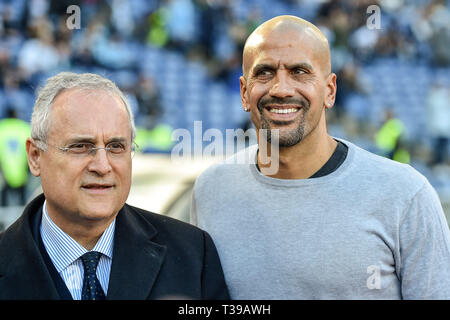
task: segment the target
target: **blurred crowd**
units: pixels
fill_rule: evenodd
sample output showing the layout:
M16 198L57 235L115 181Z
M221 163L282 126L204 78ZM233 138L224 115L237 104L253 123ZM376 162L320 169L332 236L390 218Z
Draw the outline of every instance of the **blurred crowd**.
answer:
M430 68L446 68L450 66L450 17L449 2L444 0L365 0L361 1L337 0L153 0L0 0L0 119L14 118L28 122L31 115L36 90L46 78L62 70L93 72L110 75L126 93L133 103L138 127L144 130L159 129L158 134L168 134L159 127L165 107L160 98L161 86L159 79L148 74L141 63L141 52L147 48L170 50L180 53L188 60L198 61L206 66L211 80L225 85L228 90L236 92L239 88L237 79L241 72L242 49L246 38L261 22L279 14L297 15L313 22L326 34L331 46L333 70L338 76L338 93L333 115L338 123L349 111L345 108L349 95L354 93L367 94L368 88L360 76L361 66L383 58L392 58L413 63L424 63ZM430 88L429 111L430 118L440 119L439 128L430 128L429 134L435 138L436 151L429 163L442 163L447 161L450 134L449 103L449 88L446 84ZM375 32L367 26L369 18L378 11L367 12L367 8L375 4L380 10L381 28ZM164 137L156 138L162 142L162 150L169 145ZM67 9L78 5L80 16L75 18L77 11ZM437 120L430 120L433 125ZM386 154L393 154L391 149Z

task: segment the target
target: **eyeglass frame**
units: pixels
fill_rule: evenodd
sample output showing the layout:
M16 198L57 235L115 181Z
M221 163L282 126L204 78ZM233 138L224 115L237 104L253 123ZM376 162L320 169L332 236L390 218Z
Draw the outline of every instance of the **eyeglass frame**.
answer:
M96 147L94 143L88 142L75 142L64 147L59 146L48 143L39 139L32 139L35 141L39 141L43 143L48 146L51 146L61 151L66 154L70 154L76 156L85 156L83 157L95 155L98 150L104 149L107 155L110 154L117 155L121 155L126 153L126 151L121 153L115 154L110 151L112 148L107 146L113 143L121 143L118 141L112 141L105 145L105 147ZM71 152L70 146L77 144L84 144L94 146L87 152L77 153ZM130 153L132 159L138 149L139 151L139 145L134 141L132 141ZM42 146L37 145L38 148L45 152L46 150L43 149Z

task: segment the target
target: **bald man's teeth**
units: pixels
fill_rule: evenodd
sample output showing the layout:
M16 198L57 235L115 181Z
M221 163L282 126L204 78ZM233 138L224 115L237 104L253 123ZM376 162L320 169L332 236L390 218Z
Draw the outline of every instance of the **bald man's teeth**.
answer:
M273 108L272 108L268 110L271 111L269 112L280 114L294 113L298 111L298 108L283 109Z

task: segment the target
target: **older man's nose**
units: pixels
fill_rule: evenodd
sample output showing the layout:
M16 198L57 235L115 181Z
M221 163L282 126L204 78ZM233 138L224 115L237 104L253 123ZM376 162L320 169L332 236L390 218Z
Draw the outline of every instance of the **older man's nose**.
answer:
M92 158L88 165L88 170L92 172L95 172L100 175L105 175L111 171L112 169L107 151L104 149L97 149L93 155L91 155Z

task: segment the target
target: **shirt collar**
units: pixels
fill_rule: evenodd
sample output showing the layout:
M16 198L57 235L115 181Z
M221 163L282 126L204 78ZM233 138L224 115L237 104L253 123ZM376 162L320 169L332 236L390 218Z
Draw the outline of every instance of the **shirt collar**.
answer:
M88 251L61 229L52 221L47 212L46 202L45 200L43 207L43 213L41 221L41 226L40 230L42 239L45 247L58 272L62 271ZM115 224L116 220L114 219L113 221L104 232L92 250L93 251L98 251L110 259L112 259Z

